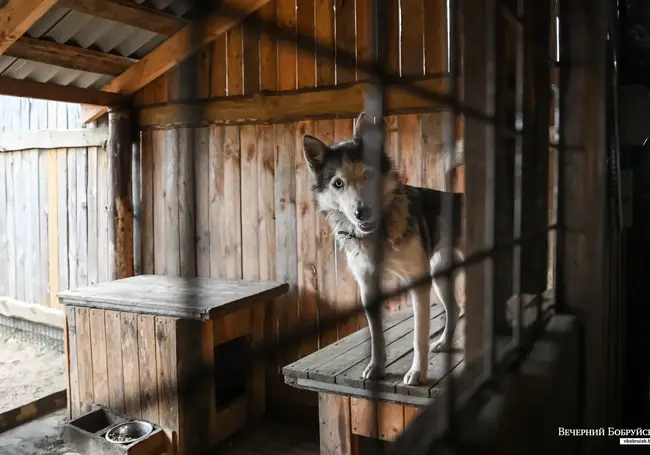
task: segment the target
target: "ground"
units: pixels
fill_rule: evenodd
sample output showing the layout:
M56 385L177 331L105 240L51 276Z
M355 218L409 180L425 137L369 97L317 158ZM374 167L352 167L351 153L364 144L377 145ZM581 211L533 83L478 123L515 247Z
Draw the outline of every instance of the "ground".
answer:
M10 334L2 334L0 338L0 413L23 405L65 388L65 382L64 354L52 348L41 346Z
M64 422L66 415L66 410L64 409L21 426L0 434L0 455L80 455L69 450L60 438L60 426Z

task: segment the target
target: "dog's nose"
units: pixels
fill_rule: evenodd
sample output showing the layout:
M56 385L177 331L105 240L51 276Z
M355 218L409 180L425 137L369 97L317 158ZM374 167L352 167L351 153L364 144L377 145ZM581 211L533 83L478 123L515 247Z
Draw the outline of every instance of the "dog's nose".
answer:
M362 205L358 205L353 213L358 221L366 221L370 219L372 215L372 209L368 206Z

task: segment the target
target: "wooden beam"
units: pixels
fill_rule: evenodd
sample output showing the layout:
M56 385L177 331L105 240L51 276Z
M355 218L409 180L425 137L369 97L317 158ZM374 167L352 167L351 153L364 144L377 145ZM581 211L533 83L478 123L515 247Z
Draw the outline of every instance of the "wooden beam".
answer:
M2 8L0 8L0 56L17 40L39 19L58 1L56 0L8 0L7 4Z
M111 108L109 112L109 126L108 145L107 149L110 162L109 166L111 178L113 200L112 227L113 242L111 242L114 249L114 255L116 280L133 276L133 215L132 192L132 157L130 116L128 110Z
M217 123L229 124L244 123L265 123L282 122L308 118L354 118L364 109L364 98L368 85L365 81L332 87L298 90L287 92L261 92L251 96L225 97L206 101L199 104L170 104L143 108L139 115L139 123L142 128L186 124ZM400 86L390 85L386 89L386 106L388 114L423 112L441 109L440 104ZM413 87L428 92L443 93L447 82L445 77L425 79L408 83Z
M93 16L129 25L163 35L167 36L171 36L186 26L189 22L188 20L156 9L140 5L134 2L122 0L60 0L57 6L67 8Z
M24 35L5 51L5 55L77 70L116 76L124 72L137 61L126 57L58 43L53 41L31 38Z
M86 128L88 129L64 130L44 130L25 132L20 132L8 131L0 134L0 152L9 152L32 149L46 149L50 150L60 148L72 148L103 147L107 141L108 135L108 128Z
M270 0L223 0L214 13L205 18L187 26L159 46L136 64L102 88L103 91L130 95L136 92L183 60L217 39L255 10L266 4ZM93 108L83 107L82 112L82 122L87 123L95 120L107 112L106 108Z
M73 103L84 103L99 106L119 105L128 103L128 97L123 95L92 89L69 86L65 86L57 84L15 79L5 76L0 76L0 95L4 95L30 98Z
M0 297L0 315L9 318L16 318L35 323L46 325L53 327L62 329L64 325L65 316L62 310L49 307L48 306L25 302L14 299L10 297Z
M44 416L58 410L66 407L67 389L62 389L37 400L18 407L11 409L0 414L0 433L4 432Z

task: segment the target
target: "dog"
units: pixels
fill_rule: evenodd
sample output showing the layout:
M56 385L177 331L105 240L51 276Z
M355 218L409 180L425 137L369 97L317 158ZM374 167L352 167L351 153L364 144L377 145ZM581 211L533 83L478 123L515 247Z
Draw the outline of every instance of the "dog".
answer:
M369 310L378 267L373 260L373 245L378 237L382 250L382 271L397 278L404 285L452 265L452 261L462 261L461 242L461 219L463 194L410 186L402 182L393 161L385 152L383 145L378 157L364 162L364 151L372 150L371 138L379 138L378 125L364 112L358 117L352 138L328 145L313 135L304 135L302 139L303 153L312 181L312 189L318 209L324 214L346 257L346 261L358 284L371 338L371 358L362 375L363 379L375 380L385 376L385 343L379 320L381 312ZM426 380L428 365L428 351L440 352L454 334L461 308L457 301L457 287L465 275L461 270L452 275L452 282L443 276L409 290L414 314L413 364L402 380L408 385L416 385ZM441 336L428 347L430 323L431 290L432 286L443 306L447 317ZM453 232L443 218L443 205L446 198L453 198ZM375 194L374 203L369 202L372 198L370 193ZM449 285L453 286L452 292L446 292Z

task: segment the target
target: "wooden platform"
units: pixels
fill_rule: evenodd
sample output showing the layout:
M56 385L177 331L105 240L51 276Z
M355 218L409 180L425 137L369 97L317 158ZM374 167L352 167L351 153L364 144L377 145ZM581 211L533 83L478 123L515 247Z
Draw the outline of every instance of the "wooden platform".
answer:
M369 331L365 328L283 368L286 383L297 388L331 394L362 398L371 398L370 383L360 377L369 360ZM403 384L403 377L411 366L413 355L413 310L408 307L384 318L384 332L387 358L386 375L379 383L380 397L382 401L411 406L424 406L441 391L441 381L446 375L444 354L430 353L427 381L422 385L410 386ZM464 319L460 319L453 342L454 350L452 361L454 374L461 371L464 365L462 350L464 334ZM444 311L441 305L433 304L431 312L430 340L437 338L444 328Z

